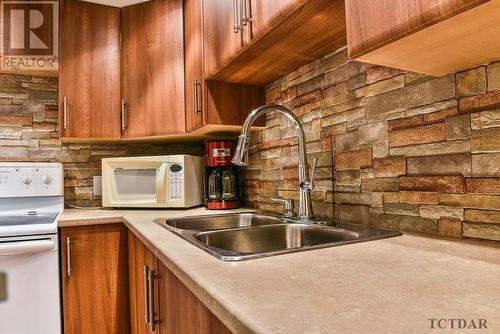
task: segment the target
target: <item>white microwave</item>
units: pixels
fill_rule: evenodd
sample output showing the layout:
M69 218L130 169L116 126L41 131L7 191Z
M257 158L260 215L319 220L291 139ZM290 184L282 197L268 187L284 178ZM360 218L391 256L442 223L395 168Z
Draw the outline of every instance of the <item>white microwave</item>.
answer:
M178 155L168 156L131 157L115 158L102 158L102 201L104 207L181 208L187 208L203 204L203 158L198 156Z

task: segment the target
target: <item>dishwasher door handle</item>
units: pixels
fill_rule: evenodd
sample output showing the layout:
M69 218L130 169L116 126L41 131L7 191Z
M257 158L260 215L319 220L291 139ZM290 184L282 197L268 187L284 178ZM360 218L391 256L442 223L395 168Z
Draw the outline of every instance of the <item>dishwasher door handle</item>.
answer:
M55 248L55 243L53 239L43 239L39 240L19 241L5 242L7 243L0 243L0 256L5 255L17 255L22 254L37 253L49 251Z

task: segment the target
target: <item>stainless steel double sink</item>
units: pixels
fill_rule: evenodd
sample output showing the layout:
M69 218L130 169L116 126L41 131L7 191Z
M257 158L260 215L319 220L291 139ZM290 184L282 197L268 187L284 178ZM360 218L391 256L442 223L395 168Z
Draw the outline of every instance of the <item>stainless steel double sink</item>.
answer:
M400 232L393 230L369 227L355 224L339 224L339 226L303 224L289 221L285 218L271 213L252 212L250 213L241 213L178 218L174 219L157 219L155 222L219 259L226 261L237 261L322 248L362 242L391 237L400 236Z

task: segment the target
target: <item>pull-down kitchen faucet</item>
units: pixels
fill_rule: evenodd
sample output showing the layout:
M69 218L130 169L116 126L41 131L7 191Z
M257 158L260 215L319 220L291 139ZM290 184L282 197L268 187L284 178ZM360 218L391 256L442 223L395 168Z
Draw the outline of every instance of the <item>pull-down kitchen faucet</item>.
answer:
M298 148L299 152L298 159L299 189L299 204L298 217L294 217L292 213L292 204L291 200L281 199L275 199L275 201L282 201L285 205L285 213L284 217L290 220L297 220L303 223L326 223L322 221L314 221L314 216L311 199L311 192L314 187L314 176L317 159L315 158L313 164L311 177L309 177L306 149L306 144L304 131L299 119L287 108L281 105L272 103L260 107L252 111L245 120L232 161L235 164L241 166L247 166L249 163L248 155L250 138L250 131L251 127L257 118L269 112L277 112L286 116L291 122L295 129L298 140Z

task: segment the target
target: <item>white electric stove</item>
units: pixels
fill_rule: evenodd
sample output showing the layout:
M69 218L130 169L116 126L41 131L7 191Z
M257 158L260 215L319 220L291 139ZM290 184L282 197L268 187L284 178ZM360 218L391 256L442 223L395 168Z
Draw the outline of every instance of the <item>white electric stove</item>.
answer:
M11 334L61 334L61 320L59 280L59 262L57 228L57 219L64 207L64 178L62 165L57 163L0 163L0 333Z

